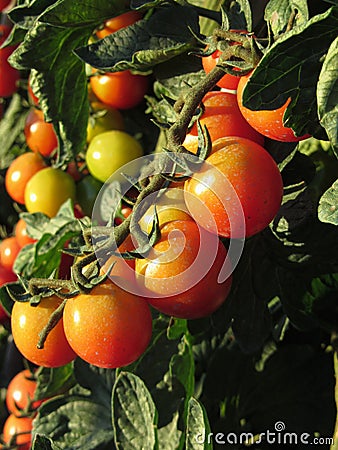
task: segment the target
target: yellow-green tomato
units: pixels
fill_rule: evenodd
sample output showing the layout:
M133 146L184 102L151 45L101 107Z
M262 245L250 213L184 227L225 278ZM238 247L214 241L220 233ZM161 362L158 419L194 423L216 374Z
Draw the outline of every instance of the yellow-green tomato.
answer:
M76 187L73 178L67 173L59 169L50 167L38 171L28 182L25 189L25 206L29 213L41 212L50 217L54 217L63 203L70 199L74 202L76 194Z
M114 108L107 106L100 102L91 102L92 113L89 119L87 129L87 141L88 143L97 135L106 131L113 130L124 130L125 126L123 117L120 111Z
M92 176L103 182L107 181L110 176L116 172L123 166L129 162L143 155L143 150L141 144L133 137L126 132L119 130L112 130L99 134L93 138L88 147L86 155L86 161L88 169ZM117 175L116 179L119 179L118 174Z

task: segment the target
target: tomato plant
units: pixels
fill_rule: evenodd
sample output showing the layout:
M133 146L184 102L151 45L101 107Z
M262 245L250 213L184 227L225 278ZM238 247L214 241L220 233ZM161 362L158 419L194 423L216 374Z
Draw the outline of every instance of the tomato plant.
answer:
M74 351L84 360L99 367L112 368L125 366L135 361L146 349L150 341L152 330L152 323L150 311L145 299L126 292L108 280L95 288L88 294L81 294L67 301L63 316L65 333L68 340Z
M2 23L13 26L8 48L0 49L1 59L21 76L12 86L13 94L1 99L0 131L0 239L19 233L23 217L37 242L23 247L17 257L12 282L0 287L0 301L12 320L0 326L0 364L3 389L32 356L37 382L36 398L49 398L40 406L34 419L34 448L49 448L94 450L120 448L186 450L192 448L245 447L243 441L265 448L267 430L278 431L279 444L292 433L292 447L300 447L300 436L313 446L335 446L328 439L336 435L337 408L334 381L337 377L338 291L337 260L337 87L337 2L253 0L175 2L122 0L89 2L77 1L18 2L3 14ZM45 159L48 166L30 175L31 162L23 165L25 180L6 190L16 156L27 153L25 121L34 103L28 90L31 85L39 98L40 115L56 128L57 145ZM251 76L236 77L238 96L220 88L225 68L235 67ZM11 194L27 183L27 187L39 175L30 199L40 198L35 208ZM46 338L45 347L60 332L47 365L36 342ZM96 191L82 187L105 183L96 204L98 214L90 214ZM124 13L143 15L142 19L121 28ZM206 133L197 133L197 117L208 128L211 139L210 154ZM211 72L204 69L202 55L213 49ZM23 308L27 326L21 330L17 309ZM118 30L107 30L109 17L120 22ZM268 114L273 114L262 131L254 129ZM50 191L50 174L63 175ZM126 175L124 165L132 160L135 171ZM21 353L18 332L23 345L30 345L29 354ZM230 30L249 30L232 40ZM0 87L11 80L0 70ZM95 33L106 26L107 35L101 40Z
M75 183L72 177L68 174L59 169L48 167L39 171L30 178L25 189L25 206L29 212L41 212L50 217L55 216L63 203L69 199L75 202L76 190Z
M114 108L124 110L133 108L140 104L144 97L148 89L149 81L147 76L133 74L127 70L126 71L116 72L108 72L101 75L94 73L90 79L90 84L93 92L101 102Z
M9 412L19 416L21 412L26 412L29 410L36 410L41 404L43 400L35 401L35 395L37 384L34 374L27 369L21 371L13 377L9 384L7 388L6 397L6 405Z
M218 81L217 86L224 89L232 90L236 90L240 79L240 77L228 73L224 73L226 74ZM212 54L202 57L202 64L204 69L207 74L210 73L213 68L219 63L219 59L222 53L220 50L215 50ZM249 33L245 30L230 30L230 31L242 34L246 34ZM230 45L240 45L240 43L233 41ZM236 68L233 69L236 71Z
M69 345L64 333L62 320L57 324L48 335L43 347L38 349L39 335L43 328L47 324L51 314L61 304L62 300L54 295L54 296L44 298L37 306L30 305L29 302L15 302L13 308L11 318L13 338L17 347L24 357L35 364L45 367L56 367L64 365L73 360L76 356Z
M225 237L239 238L244 236L249 237L265 229L277 213L281 205L283 193L283 185L282 178L277 165L273 159L265 149L257 144L245 138L227 137L214 142L214 153L206 159L206 165L190 179L185 184L186 199L187 205L194 219L207 229L213 230L213 219L216 224L218 234ZM201 204L205 204L212 215L212 220L210 216L201 210ZM245 216L242 224L241 220L241 212Z
M50 156L58 146L58 141L52 124L45 121L44 116L42 111L36 108L32 108L27 117L24 131L28 147L34 152L39 153L44 156Z
M27 225L24 219L20 218L15 227L15 237L17 241L17 242L21 248L24 247L29 244L36 242L36 240L30 237L27 233Z
M103 185L103 184L91 175L87 175L81 180L77 183L76 188L76 195L77 201L81 208L82 212L86 215L90 216L92 212L95 201L98 194Z
M3 11L11 2L11 0L1 0L0 3L0 11Z
M0 287L8 283L13 282L17 280L17 278L16 274L12 271L7 269L1 265L0 266ZM0 311L0 323L3 324L9 321L9 316L1 304Z
M11 413L4 424L3 433L3 439L6 444L16 444L17 448L21 450L29 450L31 447L31 439L32 423L33 419L30 417L18 417Z
M250 139L262 145L264 142L264 137L251 127L241 114L237 101L236 95L227 92L215 91L211 91L206 94L202 101L204 109L200 118L201 125L207 127L212 142L219 138L227 136L237 136ZM187 135L183 144L189 150L196 154L198 143L198 130L196 122Z
M134 137L123 131L117 130L111 130L97 135L89 144L86 155L86 161L90 174L102 182L106 181L124 165L133 160L143 155L143 150L141 144Z
M32 177L35 174L42 169L47 167L46 164L40 155L32 152L27 152L14 159L6 172L5 181L6 190L13 200L21 204L25 204L25 189L28 182Z

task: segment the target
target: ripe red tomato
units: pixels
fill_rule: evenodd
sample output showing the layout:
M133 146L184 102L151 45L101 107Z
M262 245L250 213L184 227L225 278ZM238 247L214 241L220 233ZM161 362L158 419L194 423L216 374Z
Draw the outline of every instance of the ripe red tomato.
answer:
M229 294L232 279L230 275L225 281L218 282L218 278L228 252L218 238L198 226L193 220L177 220L166 224L162 227L160 240L154 245L153 249L145 259L137 259L135 267L137 280L145 290L145 295L151 305L161 312L176 317L190 319L205 317L209 315L221 306Z
M226 73L216 85L222 88L232 90L236 90L240 79L240 77ZM217 65L222 52L220 50L216 50L215 52L208 56L202 57L202 63L204 70L207 74ZM245 30L229 30L238 33L245 34L249 33ZM241 45L240 43L232 42L231 46L232 45ZM236 68L233 69L236 70Z
M0 0L0 11L2 11L10 4L12 0Z
M27 412L27 410L34 410L38 408L41 404L43 400L34 401L37 384L33 374L27 369L25 369L14 376L10 382L7 389L6 398L6 402L7 408L9 412L18 415L24 410Z
M277 213L281 204L283 192L283 185L282 178L277 165L271 156L263 147L245 138L229 137L220 139L213 144L214 152L206 160L201 169L185 182L186 203L194 219L202 226L211 231L215 231L214 224L218 227L216 231L219 235L230 238L240 238L251 236L265 229ZM206 214L201 208L201 204L206 206L212 215Z
M10 414L5 422L3 429L3 439L6 444L12 443L16 443L18 449L23 450L30 450L31 446L31 440L32 422L34 420L30 417L17 417L13 414Z
M283 116L292 98L288 99L284 105L277 109L273 110L260 110L254 111L243 106L243 92L251 74L248 75L241 77L240 81L238 85L237 94L238 104L241 112L247 122L256 130L263 135L274 140L286 142L297 142L310 137L310 135L296 136L291 128L285 127L283 124Z
M52 124L45 121L44 116L42 111L36 108L32 108L28 114L25 123L24 132L27 144L30 149L34 152L39 153L44 156L50 156L54 150L58 147L58 141Z
M206 94L202 101L205 109L200 118L200 122L202 126L207 126L212 143L219 138L229 136L237 136L246 138L256 142L261 145L264 143L264 137L251 127L241 114L237 101L236 95L227 92L215 91L211 91ZM196 153L198 144L198 135L197 124L195 123L187 135L183 144L191 152Z
M27 225L24 219L20 218L15 227L15 236L18 243L21 248L24 247L29 244L36 242L36 240L30 237L27 233Z
M28 83L27 87L28 91L28 96L31 102L34 106L38 106L39 104L39 100L36 95L35 95L33 91L30 83L30 79L28 79Z
M16 258L21 249L15 237L13 235L12 237L8 237L4 239L0 242L0 264L6 269L11 271Z
M133 74L127 70L126 71L116 72L108 72L102 75L94 75L90 78L90 82L92 90L98 99L105 104L117 109L130 109L137 106L143 99L148 89L149 81L147 76Z
M25 205L29 213L30 212L41 212L50 217L54 217L63 203L70 198L74 203L76 195L76 189L74 180L71 176L62 170L51 167L48 167L37 172L27 183L25 191Z
M140 12L133 10L127 12L115 17L108 20L104 22L103 28L96 32L97 37L101 39L108 35L113 33L121 29L133 24L142 18L142 14Z
M44 345L44 349L38 349L37 346L39 339L39 334L45 325L46 326L51 315L60 304L62 300L56 296L50 296L42 299L40 303L36 306L32 306L27 302L15 302L13 306L11 320L13 339L18 349L25 358L37 365L45 367L58 367L66 364L75 359L76 355L70 347L64 333L62 318L49 334Z
M125 366L133 362L147 349L152 333L152 320L149 307L145 299L123 290L109 280L93 288L90 294L81 294L68 300L64 312L64 327L66 336L74 351L83 359L89 363L104 368L113 368Z
M8 46L0 50L0 97L8 97L12 95L18 89L17 83L20 78L20 72L9 64L8 58L14 50L16 46ZM12 28L4 24L0 26L0 44L1 46L8 36Z
M46 167L46 164L40 155L32 152L27 152L17 157L11 164L6 172L5 181L5 186L8 193L12 199L21 204L25 203L24 194L27 183L34 174Z

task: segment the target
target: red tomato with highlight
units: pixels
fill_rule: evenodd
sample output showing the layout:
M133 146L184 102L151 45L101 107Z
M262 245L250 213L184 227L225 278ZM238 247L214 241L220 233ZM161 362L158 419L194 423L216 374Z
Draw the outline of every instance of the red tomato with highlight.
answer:
M49 334L42 349L36 348L39 341L39 334L47 324L51 315L62 302L62 300L54 295L52 296L43 298L39 304L35 306L31 306L28 302L15 302L13 306L11 318L12 332L14 341L18 349L26 359L37 365L45 367L57 367L65 365L75 359L76 355L69 345L65 336L62 318Z
M206 94L203 99L204 110L200 118L201 126L207 126L212 143L219 138L229 136L237 136L246 138L256 142L261 145L264 143L264 137L250 126L241 113L237 101L236 95L231 93L218 91L211 91ZM198 134L196 121L187 135L183 144L191 152L196 153L198 144Z
M117 109L131 109L141 103L148 89L149 81L147 76L133 74L127 70L126 71L116 72L108 72L102 75L93 75L90 79L90 83L92 90L98 99L105 104Z
M7 389L6 398L6 405L9 412L18 415L24 410L25 412L37 409L41 404L44 401L42 400L35 401L35 393L37 385L36 379L35 379L33 374L27 368L14 376L10 382Z
M149 307L145 299L125 291L115 284L108 280L93 288L89 294L81 294L68 300L66 304L63 317L65 333L68 340L74 351L85 361L96 366L106 368L115 368L128 365L138 359L148 346L152 332L152 319Z
M32 151L40 154L46 157L50 156L53 152L58 146L58 142L57 137L52 124L45 121L44 116L42 111L36 108L32 108L28 114L25 124L24 131L25 136L27 145Z
M21 204L25 204L25 189L28 182L32 177L35 174L47 166L42 157L38 154L32 152L28 152L16 157L7 170L5 178L5 185L7 192L13 200Z
M13 265L17 256L21 249L21 248L16 239L13 235L12 237L8 237L4 239L0 242L0 264L6 269L11 271L13 269Z
M214 143L213 148L214 152L208 157L198 172L185 182L186 203L193 218L203 227L224 237L231 238L240 238L252 236L267 227L279 210L283 194L283 184L281 175L277 165L269 153L262 147L256 143L244 138L230 137L220 139ZM210 215L204 213L200 205L205 205Z
M32 426L33 418L29 417L17 417L11 413L5 422L3 429L3 438L5 443L8 444L14 442L19 450L30 450L31 446L31 438Z
M10 4L12 0L0 0L0 11L2 11Z
M145 291L145 295L151 305L159 311L165 314L180 318L193 319L205 317L209 315L221 306L229 294L232 280L229 264L227 268L229 275L224 281L218 283L218 277L226 258L227 252L224 246L217 237L212 235L202 228L199 228L193 220L176 220L164 225L161 230L161 237L147 257L143 259L137 259L135 267L137 279L141 286ZM213 256L209 261L205 260L209 255Z
M97 31L96 34L100 39L121 29L133 24L142 18L142 14L138 11L132 10L115 17L108 20L104 22L103 28Z
M24 219L20 218L15 227L15 236L18 243L21 248L26 246L26 245L35 243L37 241L36 240L30 237L27 233L27 225Z
M310 137L310 135L296 136L291 128L285 127L283 124L283 116L292 98L288 99L284 105L277 109L271 110L251 110L243 105L243 92L251 74L241 77L240 81L238 85L237 94L238 104L241 112L247 122L256 130L263 135L271 139L284 142L297 142Z

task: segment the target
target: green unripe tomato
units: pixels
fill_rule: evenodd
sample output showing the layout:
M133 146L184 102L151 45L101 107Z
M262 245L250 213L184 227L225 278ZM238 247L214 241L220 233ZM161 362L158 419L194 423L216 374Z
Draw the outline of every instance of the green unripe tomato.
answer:
M28 212L32 213L37 212L41 212L50 217L54 217L63 203L70 198L73 202L75 201L76 187L73 178L67 173L59 169L51 167L48 167L37 172L28 182L25 189L25 205Z
M83 213L88 216L92 215L92 210L97 196L103 184L98 180L91 175L87 175L81 180L77 183L76 190L77 201L80 206Z
M93 138L88 147L86 155L86 161L88 169L91 175L102 182L107 181L110 176L116 172L123 166L129 162L143 155L143 149L139 142L133 137L124 131L118 130L112 130L99 134Z

